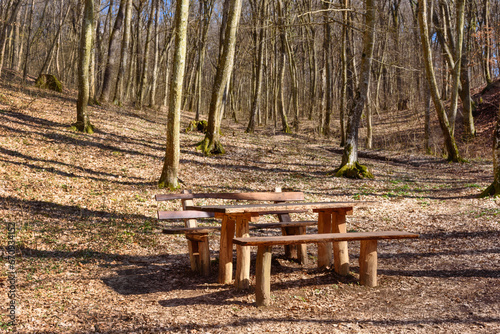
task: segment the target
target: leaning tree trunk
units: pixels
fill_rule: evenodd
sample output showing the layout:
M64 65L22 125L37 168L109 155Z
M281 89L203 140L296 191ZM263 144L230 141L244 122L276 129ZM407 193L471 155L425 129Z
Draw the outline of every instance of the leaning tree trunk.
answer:
M439 91L434 71L433 62L429 33L427 17L427 0L421 0L418 7L418 15L423 52L426 71L426 75L430 91L438 117L441 129L443 133L444 139L449 161L457 162L462 161L453 134L453 132L449 123L444 104L439 95Z
M374 48L375 36L375 0L365 0L366 9L365 24L365 30L363 34L363 49L361 63L360 81L357 94L353 106L348 115L346 137L346 144L344 148L341 166L335 172L335 176L353 178L374 177L366 168L358 163L358 156L359 126L361 118L367 99L369 89L371 72L372 58Z
M78 81L78 86L79 88L77 106L77 122L73 124L73 128L79 131L91 134L94 130L94 128L90 122L87 111L87 107L89 98L89 69L94 27L94 0L85 0L85 4L79 52Z
M179 137L180 129L180 112L182 100L183 85L185 66L187 37L187 25L189 10L189 0L178 0L177 2L175 15L176 19L175 28L175 50L173 64L173 73L170 85L169 100L167 139L165 160L159 182L159 187L162 188L166 187L172 189L178 188L178 177L180 150L180 141Z
M223 49L219 59L213 87L209 113L207 134L203 141L199 144L198 148L202 151L204 155L219 154L225 153L224 149L220 142L220 130L222 106L223 102L223 97L233 69L237 30L241 14L242 0L230 0L229 5L227 24L225 29L224 42L221 46Z
M500 108L497 112L497 119L496 126L495 130L493 134L493 170L494 180L492 184L480 194L480 197L495 196L500 196Z

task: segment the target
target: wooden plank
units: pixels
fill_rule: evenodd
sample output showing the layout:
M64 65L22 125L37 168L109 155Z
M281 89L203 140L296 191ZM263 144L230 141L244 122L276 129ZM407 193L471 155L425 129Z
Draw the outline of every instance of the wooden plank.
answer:
M262 229L273 228L294 227L300 227L315 226L317 225L317 221L293 221L291 222L286 222L266 223L262 223L250 224L250 229Z
M249 192L245 193L209 193L179 194L157 194L154 198L158 201L162 201L178 199L188 199L203 198L218 199L260 201L299 201L304 200L304 194L301 192Z
M284 211L289 212L295 210L300 210L331 209L332 211L340 209L349 209L355 206L372 205L375 202L307 202L305 203L285 203L263 204L232 205L220 205L198 206L190 206L186 207L186 210L195 210L226 214L232 214L251 213L266 214L267 212L278 211Z
M378 231L374 232L361 232L339 233L311 234L302 235L280 236L251 237L245 238L234 238L232 243L239 245L254 246L258 246L262 245L266 246L279 245L284 245L306 243L311 243L341 241L370 240L395 239L412 238L418 238L419 234L401 231Z
M221 229L220 226L216 226L212 227L211 226L209 227L202 227L188 228L184 227L172 228L165 228L162 230L164 234L177 234L190 233L207 234Z
M197 211L193 210L189 210L185 211L157 211L157 216L159 220L164 220L185 219L209 218L214 218L214 213L210 212Z

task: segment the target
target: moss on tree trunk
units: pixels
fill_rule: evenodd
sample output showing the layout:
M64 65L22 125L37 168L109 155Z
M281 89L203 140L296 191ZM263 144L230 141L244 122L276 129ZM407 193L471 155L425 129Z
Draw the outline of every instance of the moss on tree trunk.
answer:
M373 174L369 171L368 170L366 166L362 165L357 162L353 163L355 164L347 164L334 171L333 174L336 177L342 177L354 179L373 178L374 178Z
M206 156L225 154L225 150L223 146L219 140L211 140L207 137L205 137L201 142L197 144L197 149L199 150Z

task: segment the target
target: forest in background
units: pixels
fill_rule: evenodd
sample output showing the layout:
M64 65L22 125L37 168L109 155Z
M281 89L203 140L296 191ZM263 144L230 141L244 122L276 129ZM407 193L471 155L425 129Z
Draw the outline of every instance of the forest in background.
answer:
M262 96L258 108L258 124L280 120L278 104L283 103L285 112L296 127L304 117L316 119L322 133L338 135L339 112L352 100L359 78L364 22L364 5L362 1L282 0L278 1L252 0L244 2L237 37L235 62L226 103L228 116L248 119L255 93L259 62L262 62ZM175 2L160 0L99 0L95 2L95 25L90 82L90 97L97 101L116 101L117 76L126 83L123 87L123 103L132 103L140 107L168 105L168 84L172 61ZM78 56L84 1L68 0L8 0L1 3L2 65L35 77L46 73L56 75L66 88L76 88L78 81ZM378 113L398 108L424 109L427 99L417 17L417 1L409 0L377 1L375 44L372 71L373 79L370 89L370 104ZM191 1L187 30L188 39L182 109L205 115L207 111L219 53L220 27L223 22L224 1ZM471 90L490 82L499 73L500 5L496 0L467 1L465 12L464 55L467 59ZM446 58L454 39L455 12L454 1L431 1L429 20L437 79L443 100L450 99L451 75L450 64ZM129 42L123 50L124 32L129 32ZM347 80L342 78L344 65L347 65ZM121 50L129 55L122 64ZM284 101L280 101L279 89L283 90Z
M245 132L253 132L258 125L272 123L284 132L298 131L304 119L313 120L319 134L339 138L344 154L337 176L360 177L372 175L357 163L358 131L362 117L367 130L364 147L373 149L372 115L406 109L422 113L422 149L430 154L430 114L435 108L442 133L444 150L449 161L462 162L455 133L460 133L460 140L470 140L475 137L474 114L478 101L473 101L472 92L485 84L488 89L499 72L500 6L498 2L487 0L463 1L398 0L378 1L269 0L179 1L146 0L72 1L7 0L1 6L0 71L4 66L22 72L24 80L30 74L42 85L48 74L54 75L68 88L78 88L77 121L74 126L81 131L92 132L94 127L85 111L87 104L113 103L119 105L129 104L138 109L168 107L161 110L169 113L166 161L159 185L177 189L179 152L178 121L181 110L194 112L196 121L208 117L208 132L199 147L206 155L223 153L224 149L219 142L220 120L223 116L248 123ZM342 170L346 165L355 171Z

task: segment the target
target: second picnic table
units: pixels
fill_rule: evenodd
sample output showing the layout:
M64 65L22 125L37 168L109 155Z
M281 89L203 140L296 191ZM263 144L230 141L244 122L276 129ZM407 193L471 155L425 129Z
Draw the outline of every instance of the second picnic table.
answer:
M187 210L196 210L214 213L215 217L222 219L219 259L219 274L218 279L220 284L230 284L232 280L232 265L233 237L249 237L249 223L257 221L260 215L278 212L290 212L304 210L311 210L318 213L318 233L346 233L346 215L353 214L353 207L372 204L368 202L307 202L305 203L248 204L242 205L226 205L192 206L186 207ZM237 245L237 262L235 282L235 286L240 289L247 289L250 284L250 247ZM333 256L335 271L341 275L347 275L349 271L349 260L346 240L333 243ZM318 267L326 267L332 263L332 243L319 243L318 248Z

